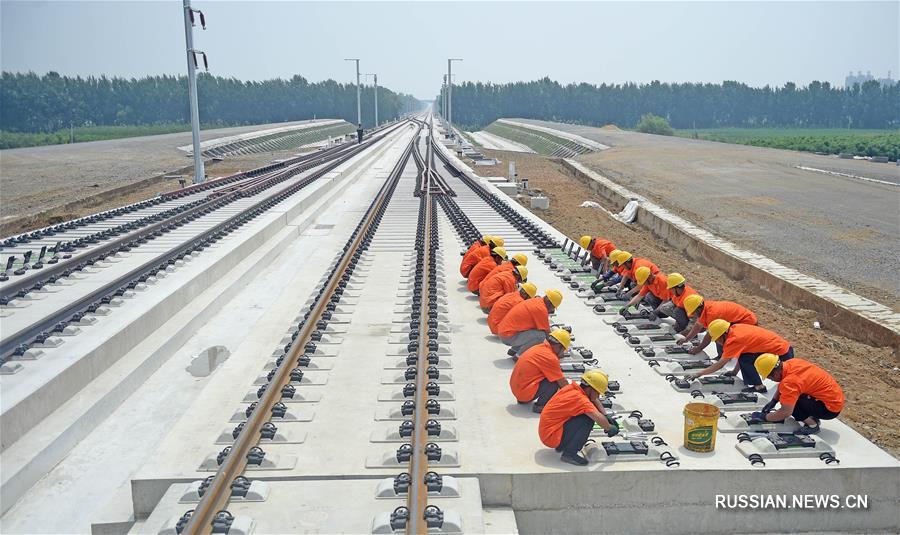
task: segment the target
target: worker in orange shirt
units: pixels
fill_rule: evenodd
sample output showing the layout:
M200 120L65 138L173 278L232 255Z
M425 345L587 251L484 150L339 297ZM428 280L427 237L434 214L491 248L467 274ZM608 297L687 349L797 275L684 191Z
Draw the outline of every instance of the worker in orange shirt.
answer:
M479 303L482 309L485 313L489 313L491 308L497 300L507 294L516 290L518 283L527 282L528 268L523 266L518 266L513 269L508 271L503 271L490 278L482 282L479 292Z
M466 253L463 258L460 265L460 272L463 277L468 277L470 271L482 258L487 257L494 248L503 246L504 242L503 237L493 236L486 236L481 239L488 241L485 245L477 246Z
M599 293L601 288L614 286L618 284L622 281L622 275L624 268L616 261L622 251L616 249L607 254L608 266L608 270L598 275L598 279L591 284L591 288L595 293Z
M688 327L690 320L684 306L684 301L688 296L698 294L695 290L686 284L686 280L684 276L676 272L667 275L667 289L669 292L669 300L660 304L657 308L657 315L661 317L669 317L675 320L675 329L677 333L683 331Z
M465 252L460 255L464 256L480 246L488 245L490 236L485 235L472 242L472 243Z
M537 297L526 300L514 306L506 315L498 326L498 333L502 342L511 347L508 354L514 357L521 354L527 349L543 341L550 330L549 316L562 303L562 294L557 290L547 290L543 297Z
M754 366L757 357L764 353L772 353L778 356L783 362L793 358L793 350L789 342L773 332L757 326L744 324L733 324L721 319L716 319L711 322L708 328L708 333L712 341L722 345L721 357L717 362L695 374L687 377L689 381L718 370L732 359L737 359L737 366L726 375L735 375L740 371L744 382L748 386L742 391L763 393L767 390Z
M770 402L759 412L752 413L750 422L780 422L790 415L804 425L795 433L803 435L819 434L821 420L831 420L839 415L845 405L845 397L838 383L828 372L809 362L798 358L784 361L774 354L768 353L759 356L755 362L755 369L759 376L768 378L778 383L778 388ZM781 405L778 410L771 412L779 400Z
M473 293L477 295L479 292L479 288L481 283L487 274L506 260L506 250L502 247L495 247L487 257L483 258L470 270L467 282L467 288Z
M538 432L541 441L544 445L562 453L560 458L564 462L580 466L587 465L589 461L579 453L587 442L595 423L605 430L608 438L619 434L619 428L616 423L607 419L601 404L601 397L605 394L608 384L608 376L600 370L589 370L582 375L580 384L572 383L559 390L547 403L541 413Z
M702 330L708 327L711 322L716 319L722 319L732 324L740 324L757 325L757 317L752 311L736 303L728 301L718 301L706 300L698 294L691 294L684 299L684 308L688 316L696 319L691 329L676 341L676 345L683 345L687 340L691 340ZM695 345L688 351L692 354L697 354L710 344L711 339L707 331L700 344ZM721 346L716 344L719 358L721 356Z
M520 404L535 402L531 410L536 413L541 413L545 405L559 389L568 385L560 365L560 360L571 343L571 336L566 330L556 329L549 333L545 341L530 348L523 353L516 363L510 377L509 383L512 393Z
M510 271L519 266L527 266L527 256L522 253L517 253L508 260L503 262L495 267L482 279L481 284L483 284L495 275L504 271Z
M490 330L494 335L498 334L499 324L512 308L528 299L534 298L537 292L536 286L532 283L528 282L521 285L518 291L509 293L503 296L494 303L488 316L487 321Z
M606 272L609 266L609 254L616 249L615 245L610 241L599 237L593 237L586 235L579 238L579 245L584 249L589 252L592 269L595 273L600 274Z
M667 276L661 273L652 273L649 267L645 266L640 266L635 270L634 277L637 284L638 291L626 305L621 308L620 312L623 316L627 314L627 309L643 301L652 308L651 319L655 319L657 315L657 307L670 299L670 293L667 283Z
M651 273L656 274L660 272L659 268L655 264L648 259L634 257L629 251L621 251L617 257L617 262L622 268L622 279L618 287L617 295L624 297L635 292L635 272L640 267L645 267L649 268ZM626 292L628 286L632 289Z

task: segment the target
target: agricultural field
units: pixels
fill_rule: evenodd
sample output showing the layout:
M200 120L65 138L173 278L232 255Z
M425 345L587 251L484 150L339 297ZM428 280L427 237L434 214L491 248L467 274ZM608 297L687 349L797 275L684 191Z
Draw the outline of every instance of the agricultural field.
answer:
M681 137L696 138L712 141L742 144L764 147L830 154L844 153L860 156L886 156L895 162L900 156L900 130L799 129L785 128L723 128L719 129L690 129L676 130L676 135Z

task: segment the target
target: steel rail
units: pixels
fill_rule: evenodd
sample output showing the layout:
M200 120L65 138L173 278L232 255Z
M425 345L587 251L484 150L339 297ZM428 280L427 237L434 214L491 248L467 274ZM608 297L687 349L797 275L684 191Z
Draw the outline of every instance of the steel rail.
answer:
M29 325L0 339L0 358L8 358L19 347L26 346L37 337L52 330L59 323L70 319L93 304L151 272L196 248L197 244L208 243L212 237L221 232L256 210L264 208L280 196L295 193L315 181L368 147L368 142L356 146L353 150L342 153L337 158L286 189L270 195L195 237L166 252L147 261L114 280L107 283L86 295L57 310L54 314L39 318ZM100 246L107 255L138 239L134 235ZM201 216L212 205L204 204L182 213L176 222L184 221L190 216ZM145 237L176 223L171 220L164 220L145 228ZM234 192L217 200L212 206L223 205L241 197L240 192ZM369 143L378 142L382 137L372 139ZM67 270L78 271L68 266Z
M419 535L427 533L428 529L424 517L424 512L427 505L427 488L425 484L425 475L428 471L428 461L424 446L429 442L426 427L427 416L428 348L429 338L428 334L429 286L430 282L429 263L431 252L431 180L432 174L430 168L426 167L425 175L426 183L420 201L424 215L422 241L423 254L422 259L423 263L421 289L422 298L419 321L419 342L417 353L414 428L412 438L412 454L410 460L410 474L412 482L408 495L408 507L410 514L406 532L411 535Z
M213 519L218 512L225 509L230 499L232 482L246 470L248 452L260 442L262 426L269 420L272 407L281 399L281 389L290 382L290 373L299 357L304 354L305 348L316 326L348 266L372 225L381 207L388 201L393 190L392 185L398 181L408 161L414 144L418 136L417 134L406 148L373 202L363 216L362 223L345 249L337 268L332 272L324 291L317 299L310 310L310 315L278 366L271 381L232 446L196 507L182 533L190 535L204 535L211 532Z

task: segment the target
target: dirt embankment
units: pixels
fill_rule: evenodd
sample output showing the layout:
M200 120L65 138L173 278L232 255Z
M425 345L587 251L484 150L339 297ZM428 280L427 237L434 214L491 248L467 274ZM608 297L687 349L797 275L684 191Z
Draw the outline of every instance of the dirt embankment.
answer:
M180 187L177 178L166 179L162 174L156 177L110 190L96 184L84 187L77 197L85 196L81 200L32 214L23 214L0 223L0 237L22 233L152 198L162 193L172 191ZM232 157L216 162L208 162L205 167L207 176L211 179L265 165L275 159L285 158L295 155L296 151L261 153ZM22 198L23 202L37 206L50 206L58 203L60 192L55 190L35 192ZM188 182L193 171L193 166L181 170Z
M519 176L529 177L529 187L540 189L550 200L550 209L534 213L572 238L586 234L606 236L619 247L650 258L666 272L683 272L692 288L711 299L735 301L749 307L758 315L760 324L779 333L791 342L798 357L817 363L835 376L845 392L847 404L840 418L866 437L895 456L900 456L900 424L895 416L900 413L900 363L890 348L876 348L812 327L816 319L814 311L784 307L759 295L754 287L732 280L713 266L701 265L688 260L678 251L656 238L647 230L635 225L626 225L612 219L596 208L580 208L581 203L587 199L607 206L606 201L568 173L556 160L537 155L486 150L487 155L499 158L504 163L491 167L478 167L477 172L483 176L505 176L507 160L515 160Z

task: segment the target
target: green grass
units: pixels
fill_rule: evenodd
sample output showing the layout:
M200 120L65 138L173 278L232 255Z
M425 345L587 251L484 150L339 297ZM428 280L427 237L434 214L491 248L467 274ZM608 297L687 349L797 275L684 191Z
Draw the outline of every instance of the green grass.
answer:
M691 138L695 137L706 140L774 148L831 154L845 153L862 156L887 156L892 160L900 159L900 130L835 129L747 128L722 128L720 129L676 130L676 136Z
M172 133L177 132L185 132L190 130L190 124L184 123L166 123L155 125L125 126L100 126L78 127L73 129L75 142L84 142ZM0 131L0 149L5 149L57 144L66 144L70 142L70 129L62 129L55 132L47 133L25 133Z

